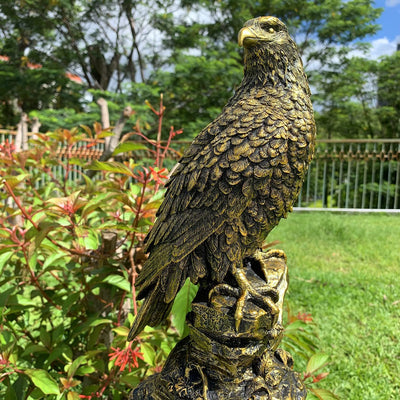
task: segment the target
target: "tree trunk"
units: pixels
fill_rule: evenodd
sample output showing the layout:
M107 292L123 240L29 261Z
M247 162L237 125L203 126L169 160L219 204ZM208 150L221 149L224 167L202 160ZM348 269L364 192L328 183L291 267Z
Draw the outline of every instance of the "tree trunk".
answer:
M127 121L132 114L132 107L128 106L124 108L124 109L118 121L113 130L113 135L108 137L107 136L108 141L106 141L106 145L103 153L99 160L100 161L105 161L109 160L112 156L113 152L119 143L121 138L122 131ZM90 170L87 174L88 177L91 178L99 171L94 170Z
M17 126L17 133L15 143L15 151L18 152L25 150L28 150L28 117L26 113L21 113L21 119Z
M104 152L100 159L102 161L109 159L111 155L119 143L122 132L126 122L132 114L132 107L128 106L124 108L124 109L118 121L113 130L113 135L109 137L110 141L108 147L106 147Z
M103 130L105 130L109 128L110 127L109 112L107 100L103 98L99 98L97 101L98 106L99 105L101 116L101 122ZM105 148L109 147L110 138L109 136L105 138Z

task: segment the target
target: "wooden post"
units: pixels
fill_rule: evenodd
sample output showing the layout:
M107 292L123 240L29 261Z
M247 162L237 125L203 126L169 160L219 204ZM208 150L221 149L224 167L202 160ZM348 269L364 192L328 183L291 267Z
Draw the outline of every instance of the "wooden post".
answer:
M33 135L32 136L33 140L34 139L38 138L36 134L40 132L39 131L41 124L38 117L33 117L32 120L31 131Z

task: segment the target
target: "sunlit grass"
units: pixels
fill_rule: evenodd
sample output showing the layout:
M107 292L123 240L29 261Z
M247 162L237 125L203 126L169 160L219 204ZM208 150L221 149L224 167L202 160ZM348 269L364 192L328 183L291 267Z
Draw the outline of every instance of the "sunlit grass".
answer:
M294 311L311 312L318 327L320 350L331 355L331 364L327 367L331 374L319 385L335 391L344 400L396 400L400 398L400 215L367 214L294 213L270 234L268 241L280 240L279 246L287 253L290 279L288 298Z

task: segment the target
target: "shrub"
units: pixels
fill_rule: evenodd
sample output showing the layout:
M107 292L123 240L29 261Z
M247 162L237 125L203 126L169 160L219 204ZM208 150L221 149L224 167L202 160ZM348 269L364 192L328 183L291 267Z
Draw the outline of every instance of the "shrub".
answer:
M96 124L93 130L86 127L70 130L63 129L38 136L29 151L15 153L12 143L4 143L0 149L3 212L0 218L0 328L0 397L7 399L87 399L103 397L122 399L127 397L127 388L135 386L145 376L159 369L179 336L174 326L157 329L146 328L137 342L127 343L126 337L137 308L133 287L136 275L145 257L142 249L143 239L152 223L163 194L163 184L169 172L161 167L165 151L157 142L154 150L143 145L128 146L131 155L143 151L152 154L156 164L147 166L135 159L123 162L91 162L89 168L100 171L102 179L89 179L84 173L82 160L72 158L73 150L81 146L82 139L87 138L86 148L90 148L106 135ZM63 158L58 156L61 145L67 149ZM178 327L184 317L177 315ZM177 133L171 128L170 139Z

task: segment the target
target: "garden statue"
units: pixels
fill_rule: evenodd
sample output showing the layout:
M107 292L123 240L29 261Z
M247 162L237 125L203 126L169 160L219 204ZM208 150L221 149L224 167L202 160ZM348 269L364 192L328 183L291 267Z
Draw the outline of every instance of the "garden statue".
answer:
M246 22L238 37L239 45L244 47L244 76L241 84L217 118L199 133L183 156L168 183L165 198L157 214L158 218L146 239L146 251L150 253L137 280L139 291L138 298L144 300L127 339L133 340L146 325L156 326L168 316L177 293L187 278L200 287L188 318L190 335L178 344L170 355L162 372L143 382L130 396L135 399L304 399L305 392L300 379L291 369L292 362L288 353L277 349L282 332L281 317L283 296L286 289L286 265L284 255L279 251L259 252L268 233L287 215L298 195L314 149L315 128L309 88L298 51L284 24L275 17L259 17Z

